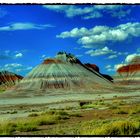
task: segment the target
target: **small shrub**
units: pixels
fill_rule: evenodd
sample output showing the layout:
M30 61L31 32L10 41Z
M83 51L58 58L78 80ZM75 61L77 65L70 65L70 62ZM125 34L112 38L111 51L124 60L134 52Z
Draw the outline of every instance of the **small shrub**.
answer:
M86 104L90 104L92 102L86 101L80 101L79 103L80 107L81 107Z
M118 109L113 112L116 114L128 114L128 111L120 109Z
M36 109L31 109L30 112L38 112L38 110Z
M120 108L116 105L113 105L108 108L110 109L118 109Z
M95 104L86 104L81 107L82 109L91 108L97 108L97 105Z
M59 120L64 120L69 119L69 116L62 115L58 115Z
M62 110L54 113L57 115L70 115L68 113Z
M35 119L34 121L37 125L41 126L39 125L49 125L57 123L58 120L60 120L59 116L54 115L56 116L52 116L46 115L48 116L41 116Z
M14 109L11 113L10 111L10 114L15 114L19 113L15 110Z
M113 98L117 98L119 96L115 95L114 94Z
M92 134L97 135L131 135L135 134L139 131L140 127L139 126L139 122L131 121L116 121L109 124L103 125L103 126L99 128L99 127L93 130L92 133Z
M140 108L139 107L135 107L135 108L129 110L129 114L135 114L140 113Z
M22 123L18 124L18 125L16 130L22 132L36 131L37 129L37 125L28 123L26 124L27 123L23 124L25 123Z
M27 116L29 117L35 117L40 115L36 113L32 113Z
M82 117L82 115L78 113L72 113L74 114L70 114L70 116L75 117Z
M41 113L41 115L47 115L45 114L54 115L56 111L54 110L49 110L49 111Z
M0 126L0 135L11 135L16 129L17 125L14 123L8 122L10 123L2 124Z

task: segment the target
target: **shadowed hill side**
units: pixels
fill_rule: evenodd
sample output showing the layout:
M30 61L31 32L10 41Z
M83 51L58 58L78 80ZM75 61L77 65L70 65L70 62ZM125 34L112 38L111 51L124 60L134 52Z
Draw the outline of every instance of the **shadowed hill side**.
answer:
M89 68L94 70L99 73L105 78L110 81L113 82L113 78L111 76L104 74L100 73L100 70L98 66L94 64L92 64L86 63L85 66L87 66Z

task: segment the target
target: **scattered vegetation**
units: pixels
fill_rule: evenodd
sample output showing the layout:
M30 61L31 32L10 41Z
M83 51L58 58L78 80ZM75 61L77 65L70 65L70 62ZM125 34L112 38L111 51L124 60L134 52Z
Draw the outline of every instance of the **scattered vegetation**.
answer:
M35 117L40 115L36 113L32 113L27 116L29 117Z
M25 118L21 118L13 121L13 120L6 122L1 122L0 125L0 135L4 135L27 134L39 135L43 134L52 135L136 135L140 134L140 105L138 104L128 104L122 100L118 99L117 101L116 98L113 101L109 102L105 102L103 99L92 102L86 101L88 102L81 102L82 103L79 110L61 109L52 109L48 110L45 112L30 112L30 114ZM96 110L92 110L92 114L93 118L91 118L90 114L85 115L85 109L83 114L83 111L84 108L95 108ZM10 111L9 110L9 114L12 114L12 112L18 113L16 109L14 111L14 109ZM107 109L102 110L98 110L98 109L102 107L103 108L107 107ZM90 120L89 120L85 117L90 117ZM76 119L75 117L82 117ZM90 113L90 110L86 112ZM47 127L43 125L48 125ZM26 132L27 133L22 133L22 132ZM79 104L80 105L80 101Z
M117 109L113 111L115 112L113 113L120 114L128 114L128 111L123 109Z
M91 104L91 102L89 101L80 101L79 103L80 107L83 107L84 105Z
M140 123L139 121L129 120L116 120L114 121L110 122L112 123L105 123L105 124L102 122L100 122L99 126L95 125L92 124L92 123L88 125L88 128L89 128L90 125L90 129L88 129L86 130L86 127L85 130L87 131L79 131L82 133L80 134L89 135L132 135L137 134L140 130Z
M129 110L129 114L135 114L140 113L140 106L135 106L137 107L134 107Z

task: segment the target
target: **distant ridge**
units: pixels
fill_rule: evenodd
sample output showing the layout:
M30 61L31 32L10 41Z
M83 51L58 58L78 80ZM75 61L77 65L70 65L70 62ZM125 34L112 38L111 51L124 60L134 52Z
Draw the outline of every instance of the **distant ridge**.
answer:
M6 87L10 87L14 85L22 79L23 79L23 77L14 73L7 71L0 71L0 86L6 88Z

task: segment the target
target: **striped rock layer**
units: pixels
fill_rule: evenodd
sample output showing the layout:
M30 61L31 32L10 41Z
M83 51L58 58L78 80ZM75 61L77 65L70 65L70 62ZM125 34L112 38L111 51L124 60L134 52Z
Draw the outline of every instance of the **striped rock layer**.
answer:
M105 78L100 74L93 69L89 69L86 65L82 64L79 60L72 55L70 54L62 53L58 53L56 57L57 58L44 60L45 61L41 64L35 67L20 83L15 86L15 89L20 90L36 90L34 91L41 90L56 89L68 89L68 90L72 89L76 90L77 89L92 89L99 86L106 85L104 86L108 86L112 83L107 79Z
M0 74L0 86L7 87L9 87L14 85L20 81L22 78L23 80L23 77L19 75L15 74L11 72L5 71L1 71Z

